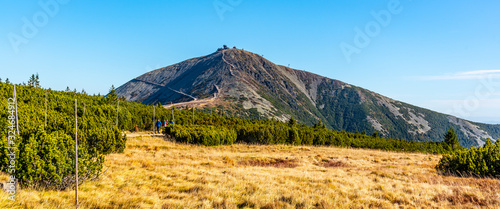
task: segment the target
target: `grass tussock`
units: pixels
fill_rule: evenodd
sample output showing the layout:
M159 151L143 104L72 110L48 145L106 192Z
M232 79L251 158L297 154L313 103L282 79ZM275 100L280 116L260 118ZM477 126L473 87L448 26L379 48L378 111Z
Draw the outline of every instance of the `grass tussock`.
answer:
M347 165L347 164L341 161L327 160L322 162L321 161L321 166L326 168L341 167L346 167Z
M385 152L381 151L327 147L315 147L276 145L265 146L236 144L231 146L208 147L182 144L151 137L133 137L128 140L124 153L111 154L106 157L104 170L108 169L98 181L86 182L79 186L79 196L80 208L163 208L167 209L190 208L363 208L500 208L500 180L483 178L465 178L439 175L434 168L441 156L437 155ZM59 191L44 191L29 189L19 191L15 202L8 200L7 193L0 191L0 208L74 208L74 191L70 189ZM6 174L1 174L0 179L7 179Z

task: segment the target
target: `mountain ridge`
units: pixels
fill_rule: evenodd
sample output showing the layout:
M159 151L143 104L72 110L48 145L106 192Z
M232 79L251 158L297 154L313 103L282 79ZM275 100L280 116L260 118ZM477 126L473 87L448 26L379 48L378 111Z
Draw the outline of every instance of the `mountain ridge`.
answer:
M454 127L463 146L481 146L487 138L494 140L500 137L500 125L495 125L476 123L415 106L389 98L366 89L302 70L298 70L275 64L259 55L239 49L220 49L209 55L197 57L162 68L154 70L137 77L117 88L116 92L119 96L123 96L128 100L151 104L159 102L166 104L171 102L175 103L207 99L209 106L219 105L236 110L236 116L274 118L285 122L292 117L305 124L311 125L320 120L329 128L338 130L355 131L371 133L376 131L385 137L398 138L422 141L440 141L448 128Z

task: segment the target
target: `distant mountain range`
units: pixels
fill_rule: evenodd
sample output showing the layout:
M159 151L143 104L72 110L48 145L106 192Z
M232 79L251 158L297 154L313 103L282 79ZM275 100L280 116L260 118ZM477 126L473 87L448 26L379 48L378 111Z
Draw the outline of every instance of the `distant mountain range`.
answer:
M454 127L462 145L466 147L483 145L487 138L496 139L500 138L500 125L476 123L397 101L365 89L308 72L275 64L259 55L239 49L222 48L209 55L190 59L173 65L151 71L131 80L116 89L116 93L128 100L151 104L159 102L165 104L186 102L199 106L221 106L234 110L242 117L266 117L285 121L292 117L301 123L311 125L321 120L329 129L364 132L370 134L376 131L384 137L423 141L441 141L445 133L450 127Z

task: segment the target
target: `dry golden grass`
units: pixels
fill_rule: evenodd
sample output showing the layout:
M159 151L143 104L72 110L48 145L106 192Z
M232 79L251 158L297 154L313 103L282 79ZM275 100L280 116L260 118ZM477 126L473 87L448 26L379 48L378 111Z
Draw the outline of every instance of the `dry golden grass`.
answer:
M500 208L500 180L450 177L438 175L434 168L441 156L436 155L399 153L368 150L324 147L289 146L281 145L269 146L247 145L238 144L233 146L207 147L173 143L159 138L148 137L130 137L124 153L107 155L104 169L109 168L99 181L86 182L79 187L80 208L480 208ZM0 208L72 208L74 201L74 191L36 191L28 189L19 192L16 202L8 201L6 192L0 192Z

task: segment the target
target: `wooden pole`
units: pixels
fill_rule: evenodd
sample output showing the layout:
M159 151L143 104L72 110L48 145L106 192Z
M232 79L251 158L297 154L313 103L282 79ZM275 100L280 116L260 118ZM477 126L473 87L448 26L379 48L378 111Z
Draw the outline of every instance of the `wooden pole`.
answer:
M172 121L175 125L175 122L174 111L173 106L171 101L172 116Z
M14 83L14 93L13 97L14 95L15 105L15 109L16 125L16 129L18 135L19 133L18 119L18 115L17 100L16 87Z
M155 133L155 130L156 126L155 128L156 124L155 111L155 105L153 105L153 133Z
M75 182L76 180L75 187L75 207L78 208L78 141L77 132L78 128L77 117L77 99L75 99Z
M46 128L47 124L47 89L45 92L45 120L44 125Z

